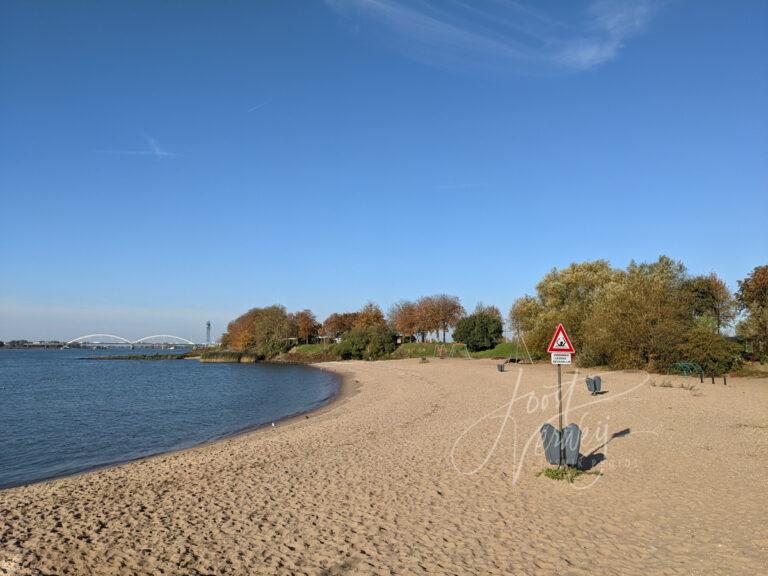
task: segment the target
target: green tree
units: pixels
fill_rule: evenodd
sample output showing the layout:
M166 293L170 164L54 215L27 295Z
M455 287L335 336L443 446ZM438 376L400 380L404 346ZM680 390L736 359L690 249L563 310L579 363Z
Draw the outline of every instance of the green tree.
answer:
M372 360L384 357L392 353L396 347L397 334L384 324L379 324L368 328L354 329L344 334L340 343L336 344L335 351L341 359L361 359Z
M701 321L705 325L709 322L705 319L709 318L718 332L732 323L736 315L736 300L725 283L714 273L707 275L695 276L684 281L683 288L694 318Z
M480 305L473 314L464 317L457 321L452 337L454 341L465 344L470 351L479 351L493 348L501 341L503 330L501 316L498 310L493 311Z
M618 276L601 291L584 326L585 336L578 358L581 365L605 364L615 368L644 368L661 371L677 359L679 345L685 341L686 335L693 325L690 309L682 291L686 276L685 267L681 264L663 256L657 262L638 264L632 261L626 271Z
M612 268L606 260L599 260L573 264L563 270L553 269L536 285L536 297L526 295L516 300L509 312L510 324L514 330L519 330L534 354L543 355L554 330L558 323L563 323L576 349L583 349L584 339L584 326L602 290L618 277L622 273Z
M738 282L739 287L736 296L740 309L747 315L737 327L737 334L746 340L751 352L762 359L768 354L768 265L755 267L745 279Z

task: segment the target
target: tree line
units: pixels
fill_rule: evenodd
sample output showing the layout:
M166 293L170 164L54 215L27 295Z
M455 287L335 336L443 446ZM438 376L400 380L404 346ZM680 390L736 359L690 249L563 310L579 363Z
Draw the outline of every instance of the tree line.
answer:
M613 268L605 259L572 264L565 269L554 269L537 284L535 295L526 295L514 301L506 319L513 334L520 336L534 356L543 357L555 326L562 321L577 348L576 362L583 366L608 366L612 368L642 368L662 372L678 361L696 361L710 374L734 370L744 355L763 360L768 354L768 266L758 266L739 283L735 295L716 274L690 276L684 264L664 256L651 263L631 263L624 269ZM287 351L297 344L324 340L335 358L380 358L389 354L401 343L431 339L445 342L450 331L454 342L464 343L471 351L491 349L503 339L503 319L498 307L479 305L468 314L457 296L438 294L394 303L386 313L372 301L356 311L332 313L320 323L311 309L290 313L281 305L253 308L230 323L221 341L224 348L236 351L247 351L265 359Z
M334 353L342 358L377 358L392 352L399 342L425 341L431 336L445 343L449 331L479 314L485 314L492 310L497 320L497 325L490 335L484 334L485 342L494 345L502 338L502 322L500 312L496 308L479 306L474 314L467 315L458 297L444 294L437 294L412 301L402 300L394 304L386 315L376 303L368 302L359 311L331 313L321 324L312 311L307 309L291 314L281 305L252 309L231 322L222 338L222 347L236 351L247 351L265 359L288 350L296 344L314 342L319 339L335 344ZM467 334L466 339L472 340L472 334Z
M748 277L738 282L738 290L735 295L715 273L691 276L683 263L663 256L653 263L630 263L624 270L611 267L606 260L575 263L564 269L551 271L536 285L536 294L523 296L515 301L509 313L510 327L523 335L532 351L545 350L554 326L560 321L565 325L577 351L578 363L583 366L605 365L614 368L642 368L658 372L666 371L675 362L690 361L699 363L707 373L720 374L737 368L743 356L763 359L768 351L768 266L756 267ZM736 338L725 335L734 324Z

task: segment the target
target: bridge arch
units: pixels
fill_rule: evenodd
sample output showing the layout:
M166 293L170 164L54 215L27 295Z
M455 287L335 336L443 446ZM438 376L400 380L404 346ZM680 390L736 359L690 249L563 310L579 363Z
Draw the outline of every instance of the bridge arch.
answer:
M65 346L77 342L97 337L106 337L115 339L120 341L126 344L131 344L131 341L125 338L116 335L99 333L97 334L91 334L78 337L66 342ZM99 341L95 343L100 343Z
M131 342L131 344L138 344L154 338L169 338L181 341L189 345L195 346L195 343L185 338L173 335L163 334L159 334L157 335L153 335L144 337Z

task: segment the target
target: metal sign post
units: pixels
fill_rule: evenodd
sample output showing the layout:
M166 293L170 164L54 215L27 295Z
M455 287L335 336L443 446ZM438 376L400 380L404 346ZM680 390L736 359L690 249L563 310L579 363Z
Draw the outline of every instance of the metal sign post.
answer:
M571 365L571 355L575 350L562 324L558 324L554 334L547 350L551 355L551 363L557 365L558 377L558 407L559 413L558 426L560 434L559 440L560 446L560 466L563 466L565 462L565 448L563 418L562 391L562 373L561 368L563 364Z
M564 427L563 422L562 392L561 368L562 364L557 364L558 380L558 397L559 419L558 429L560 430L560 466L562 466L565 461Z

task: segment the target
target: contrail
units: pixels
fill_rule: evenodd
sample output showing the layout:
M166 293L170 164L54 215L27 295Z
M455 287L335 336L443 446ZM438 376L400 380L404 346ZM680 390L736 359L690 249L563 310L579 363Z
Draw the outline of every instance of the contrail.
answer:
M159 160L168 157L177 157L182 155L180 154L163 149L155 139L147 135L145 139L147 143L148 150L95 150L94 152L99 154L122 155L151 156Z

